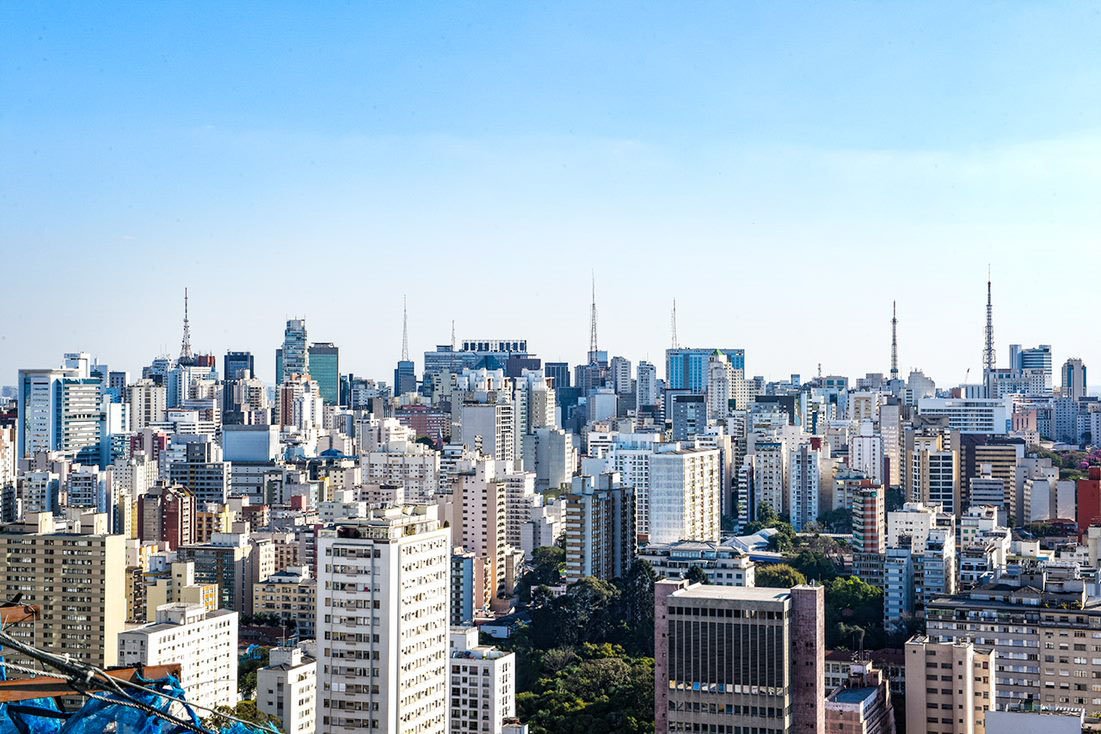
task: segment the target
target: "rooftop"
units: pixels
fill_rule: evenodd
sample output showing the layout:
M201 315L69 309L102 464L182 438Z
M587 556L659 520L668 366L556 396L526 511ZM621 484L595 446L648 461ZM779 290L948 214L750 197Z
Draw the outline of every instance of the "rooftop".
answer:
M863 687L859 688L843 688L839 689L829 696L829 701L846 704L859 704L875 696L878 690L876 687Z

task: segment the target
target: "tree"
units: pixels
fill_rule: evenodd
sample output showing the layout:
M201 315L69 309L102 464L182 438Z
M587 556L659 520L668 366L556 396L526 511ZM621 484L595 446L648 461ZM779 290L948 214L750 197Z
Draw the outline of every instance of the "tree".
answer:
M818 522L828 533L847 534L852 532L852 515L851 511L840 508L822 512L818 518Z
M517 590L521 600L526 603L530 601L532 588L538 586L556 586L562 583L562 577L565 561L565 550L557 545L551 546L536 547L532 552L532 559L526 572L522 574L517 583Z
M699 565L692 565L684 575L684 579L693 584L706 584L709 582L709 578L704 570Z
M579 660L540 678L532 690L517 694L517 706L520 717L529 724L533 734L590 734L594 732L607 732L615 734L648 734L653 732L653 659L628 657L622 648L607 644L585 644L578 648Z
M805 578L812 579L824 583L838 576L841 571L837 564L830 558L820 551L805 549L799 552L791 562L791 566L802 574Z
M238 685L239 695L244 699L249 699L256 690L257 670L268 665L270 650L263 647L260 656L254 659L247 659L240 663L238 667Z
M652 656L654 647L654 583L658 579L650 564L644 560L635 560L625 578L617 582L621 592L619 616L626 620L626 634L622 642L629 653Z
M755 582L757 587L781 588L789 588L793 586L806 583L806 577L796 569L787 564L769 564L756 567Z
M883 627L883 590L855 576L835 578L826 585L826 610L827 644L831 647L854 647L854 637L862 642L863 646L870 649L877 649L887 643Z

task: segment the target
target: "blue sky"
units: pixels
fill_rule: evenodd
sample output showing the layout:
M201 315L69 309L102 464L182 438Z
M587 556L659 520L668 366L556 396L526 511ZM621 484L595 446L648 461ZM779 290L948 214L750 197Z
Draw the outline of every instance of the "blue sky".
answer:
M659 362L669 339L669 306L677 297L681 343L745 347L749 373L779 377L791 371L852 374L887 370L890 301L899 299L901 367L922 367L943 385L957 382L980 362L986 263L994 264L997 345L1002 362L1009 342L1053 344L1057 363L1073 354L1101 366L1101 348L1092 332L1091 279L1101 262L1101 5L1089 3L605 3L104 4L7 4L0 12L0 233L7 311L0 323L0 384L13 382L17 367L54 365L65 350L86 349L112 365L136 371L158 353L178 351L181 291L191 287L194 343L201 350L252 349L267 380L287 316L306 316L311 337L341 345L343 369L387 379L400 350L401 296L408 293L411 351L448 341L452 318L460 337L525 337L544 358L578 360L587 348L589 276L596 273L602 349Z

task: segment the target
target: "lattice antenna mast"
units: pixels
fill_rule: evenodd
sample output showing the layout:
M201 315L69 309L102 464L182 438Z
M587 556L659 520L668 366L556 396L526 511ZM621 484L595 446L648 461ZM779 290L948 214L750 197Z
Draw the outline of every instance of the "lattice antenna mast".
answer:
M672 349L679 349L679 343L677 329L677 318L676 299L673 299L671 319L671 335L672 343L671 345Z
M985 338L985 342L983 356L986 397L993 397L993 375L995 368L995 360L992 311L992 285L990 271L988 266L987 296Z
M402 347L402 361L409 362L408 351L408 337L407 314L407 300L405 296L403 296L403 324Z
M185 286L184 312L183 325L183 334L181 346L180 357L181 361L193 359L193 355L190 338L189 313L189 301L188 290Z
M589 359L590 363L596 363L598 359L597 315L597 309L595 295L595 275L593 273L592 282L591 319Z
M893 300L892 307L892 311L891 328L892 332L891 347L891 360L890 377L892 381L898 379L898 362L897 339L897 303Z

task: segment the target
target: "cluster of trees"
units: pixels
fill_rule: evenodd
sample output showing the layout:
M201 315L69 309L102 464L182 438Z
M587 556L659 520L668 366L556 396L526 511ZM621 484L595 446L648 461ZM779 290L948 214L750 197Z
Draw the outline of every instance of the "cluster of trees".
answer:
M561 584L561 565L564 555L560 548L537 548L529 569L520 582L522 595L527 596L532 623L498 645L517 653L517 704L520 717L538 734L602 731L619 734L645 734L653 731L653 648L654 572L644 560L634 563L626 577L612 582L594 578L584 578L556 596L547 588Z

